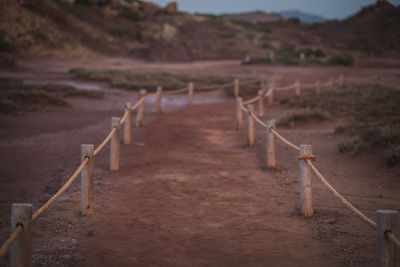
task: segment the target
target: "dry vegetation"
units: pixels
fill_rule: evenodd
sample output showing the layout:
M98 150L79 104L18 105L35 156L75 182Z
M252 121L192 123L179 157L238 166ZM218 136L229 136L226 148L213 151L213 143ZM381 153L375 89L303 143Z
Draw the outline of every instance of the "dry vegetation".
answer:
M400 92L392 88L383 87L378 85L363 85L357 86L351 85L324 91L319 95L309 94L298 97L284 98L281 103L288 106L294 106L309 109L309 111L287 115L281 118L279 123L282 125L294 125L295 121L320 120L333 117L346 121L339 124L335 127L335 133L346 136L338 144L339 152L350 151L356 154L362 152L380 150L383 148L382 154L389 165L400 164L400 109L398 108L400 104Z
M103 98L103 93L96 91L79 90L69 86L56 84L36 85L25 85L22 81L17 79L1 78L0 81L0 112L5 113L19 114L23 111L30 111L38 109L44 106L68 106L68 103L65 98L70 97L78 97L99 98Z
M189 82L195 83L195 87L199 88L201 86L223 84L233 82L234 78L227 76L216 76L212 75L200 76L194 76L164 72L134 72L125 70L109 69L100 70L96 69L75 68L70 70L70 73L74 74L76 78L94 81L98 81L107 82L110 86L130 90L139 90L141 89L154 90L157 86L162 85L164 90L174 90L187 87Z

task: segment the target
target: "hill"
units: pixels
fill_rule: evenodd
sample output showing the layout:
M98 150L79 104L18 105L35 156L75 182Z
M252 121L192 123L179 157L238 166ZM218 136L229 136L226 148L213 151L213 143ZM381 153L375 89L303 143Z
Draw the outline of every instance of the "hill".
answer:
M283 19L280 15L272 13L267 13L260 11L256 11L252 12L235 14L230 14L224 15L224 19L225 18L229 20L233 20L246 22L254 24L265 23L271 22L282 21Z
M108 55L124 56L154 60L192 60L215 59L241 59L249 53L264 53L265 32L260 32L259 29L231 23L216 16L200 15L192 15L179 12L175 3L171 3L164 7L160 7L150 2L125 0L97 1L79 0L66 2L61 0L32 0L18 4L12 0L3 1L4 8L0 8L0 32L2 36L0 41L7 44L8 49L15 53L45 55L52 51L61 50L67 47L74 51L78 49L89 50Z
M302 23L320 23L326 21L327 19L321 16L316 15L307 13L297 10L286 10L278 12L279 15L286 19L294 18L298 18Z
M354 15L342 21L330 21L320 24L313 25L312 32L320 36L330 42L332 47L339 49L346 49L354 51L361 51L373 56L399 56L400 46L400 6L396 7L385 1L381 1L373 5L364 8Z
M246 56L264 57L268 51L273 51L277 54L291 52L303 47L318 47L330 52L349 50L375 56L398 56L400 45L400 15L399 8L384 2L365 8L355 15L343 21L330 21L311 25L283 19L280 15L261 12L256 12L218 16L206 14L191 14L180 12L175 2L167 4L164 8L147 1L129 0L32 0L28 1L2 0L0 4L0 63L4 54L10 54L14 57L21 56L86 57L98 54L136 58L154 61L180 61L222 59L242 59Z

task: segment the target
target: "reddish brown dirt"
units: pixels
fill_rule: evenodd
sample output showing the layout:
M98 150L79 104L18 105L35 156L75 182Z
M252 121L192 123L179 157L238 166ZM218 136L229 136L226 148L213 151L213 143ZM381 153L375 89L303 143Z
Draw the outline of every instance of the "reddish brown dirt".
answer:
M306 220L298 215L298 162L295 152L277 140L277 161L282 171L266 170L264 166L265 134L263 129L257 127L257 142L254 148L246 147L246 133L234 131L234 102L229 100L207 105L205 99L220 99L219 92L203 96L196 94L195 103L205 103L191 108L181 107L173 112L174 103L181 104L184 96L172 97L165 106L165 113L160 116L154 115L154 104L146 105L145 127L134 129L133 145L122 146L121 171L108 172L108 147L95 159L95 214L89 217L79 216L79 181L67 193L34 224L33 255L33 266L305 266L374 266L375 243L374 230L357 218L332 196L318 180L313 179L315 216ZM32 202L35 210L48 199L79 164L80 143L99 144L109 130L110 116L121 115L123 103L129 99L134 102L136 94L116 90L107 92L104 100L72 100L72 108L49 108L37 113L30 113L23 117L1 115L0 148L1 158L0 241L6 240L9 229L9 207L12 202ZM400 197L398 193L400 182L398 169L388 168L374 156L366 155L355 157L337 152L336 143L339 137L333 134L334 121L316 124L305 124L288 129L280 129L281 133L297 144L312 144L317 157L316 165L341 193L373 219L376 209L399 209ZM288 111L277 105L266 108L266 118L275 118ZM6 266L6 261L0 260L0 266Z

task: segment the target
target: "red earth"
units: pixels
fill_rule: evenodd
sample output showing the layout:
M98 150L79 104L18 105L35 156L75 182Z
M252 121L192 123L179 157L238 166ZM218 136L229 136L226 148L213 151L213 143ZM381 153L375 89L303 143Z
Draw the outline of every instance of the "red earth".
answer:
M265 169L265 129L257 126L255 148L246 147L246 131L235 131L235 105L233 99L225 96L221 90L207 93L196 93L193 107L186 107L187 95L167 96L164 102L162 115L155 114L155 102L151 99L146 103L144 127L133 129L133 145L121 145L121 170L115 173L108 170L108 145L95 160L95 215L82 217L79 212L79 180L33 225L33 266L321 266L373 266L375 254L375 230L364 223L339 202L317 179L313 179L314 216L306 219L299 215L299 165L296 152L277 139L277 170ZM36 211L65 181L80 163L80 144L99 144L110 130L110 117L122 115L125 101L136 102L137 93L108 88L101 84L106 96L102 100L70 99L71 107L49 107L20 116L0 115L0 189L0 240L5 241L9 234L10 203L23 202L33 203ZM388 168L376 155L362 154L356 157L338 152L336 146L340 136L333 134L334 120L320 123L305 123L292 128L277 129L287 138L297 144L311 144L317 156L316 165L337 190L372 219L377 209L400 209L400 172L398 168ZM67 72L70 67L114 67L145 71L162 70L195 74L227 74L240 76L284 74L287 82L297 79L308 82L319 76L321 80L343 73L354 76L352 82L366 81L374 75L380 75L383 82L399 84L399 69L320 68L241 66L234 62L202 62L187 64L151 64L119 59L104 59L96 61L33 61L24 63L25 69L17 73L1 72L0 76L11 76L33 80L67 80L71 78ZM289 111L277 103L266 107L266 119L276 118ZM0 266L7 266L7 258L0 260Z

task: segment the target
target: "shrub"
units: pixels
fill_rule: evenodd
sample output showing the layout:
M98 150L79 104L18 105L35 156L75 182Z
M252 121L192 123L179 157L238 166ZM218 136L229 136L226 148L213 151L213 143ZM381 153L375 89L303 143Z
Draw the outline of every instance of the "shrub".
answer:
M318 121L322 121L327 119L331 117L330 116L327 112L324 112L319 109L309 109L298 113L294 113L285 115L280 118L277 123L278 126L294 126L296 122L303 122L316 120Z
M361 138L358 136L350 136L352 137L347 137L339 141L337 145L338 145L338 149L340 153L341 152L351 151L355 153L361 152L362 147L361 143L362 145Z
M292 17L288 19L288 21L294 24L301 24L301 22L299 18L295 17Z
M126 35L130 36L131 34L131 32L123 26L121 25L115 24L110 26L109 26L106 31L111 35L120 37L122 36L126 36Z
M280 55L276 57L276 61L280 63L294 65L294 64L298 64L298 62L297 60L292 53L285 52Z
M305 53L304 54L307 58L312 56L313 52L312 48L299 48L301 49L297 49L294 53L294 56L299 57L301 53ZM322 49L318 48L315 51L314 56L318 58L325 57L326 55L324 51Z
M321 58L319 57L325 57L326 55L326 53L321 49L317 48L315 52L315 57Z
M10 43L9 43L5 40L5 36L6 34L4 30L0 29L0 52L10 52L12 49L12 47Z
M225 39L232 39L236 37L236 32L234 30L230 30L226 32L222 34L221 33L221 37Z
M384 151L384 157L388 165L392 166L397 164L400 163L400 144L394 144L390 143L388 147Z
M340 53L342 54L338 54L332 55L328 61L329 64L336 65L352 66L354 63L354 57L351 55L347 53Z

